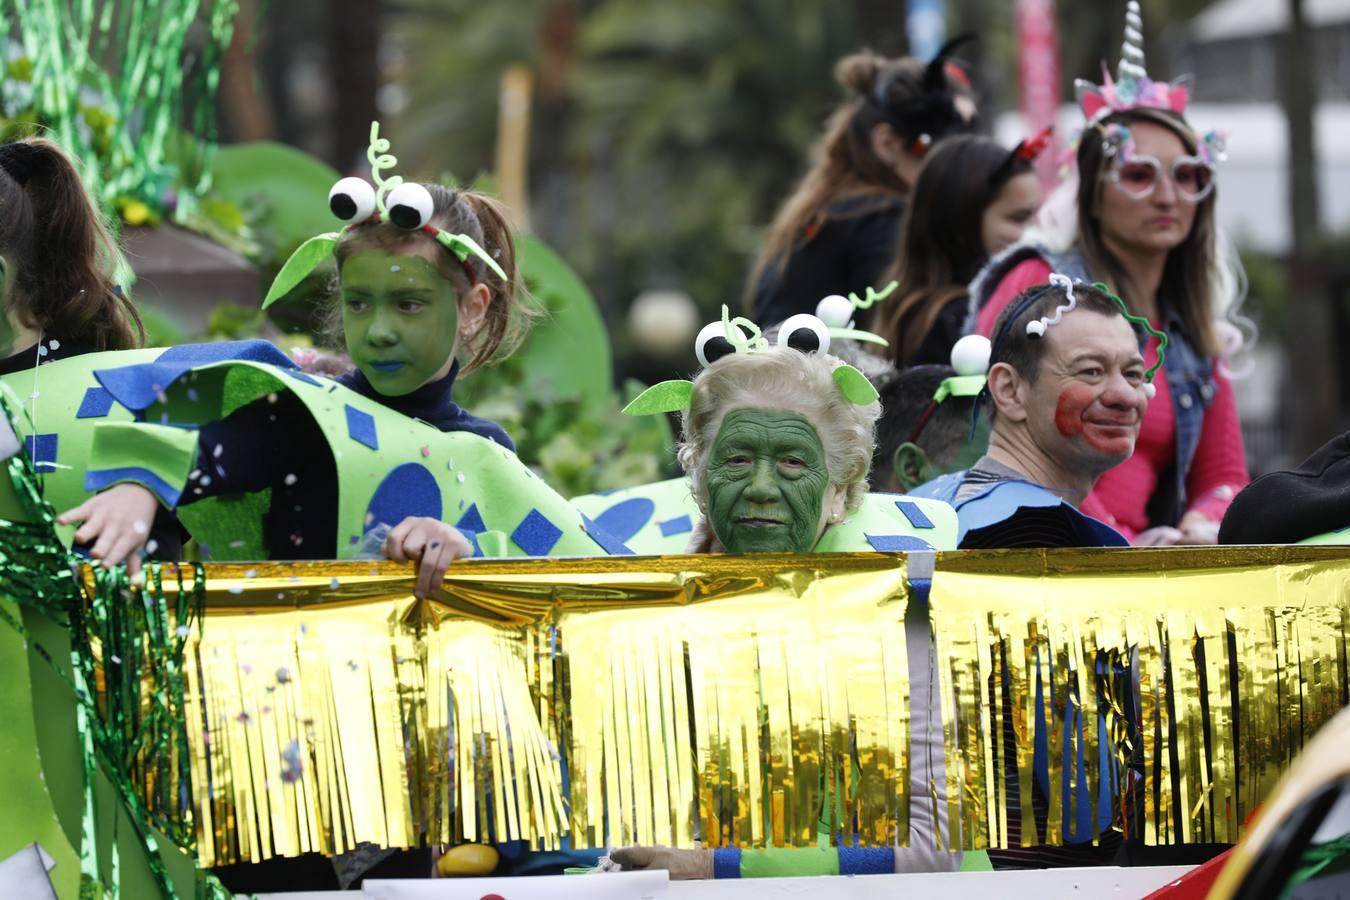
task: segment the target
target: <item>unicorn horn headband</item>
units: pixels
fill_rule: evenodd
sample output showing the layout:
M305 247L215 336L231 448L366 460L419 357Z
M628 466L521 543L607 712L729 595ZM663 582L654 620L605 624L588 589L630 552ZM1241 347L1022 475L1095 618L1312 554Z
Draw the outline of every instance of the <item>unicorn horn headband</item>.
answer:
M1140 108L1155 108L1183 114L1189 99L1189 75L1169 83L1154 81L1148 77L1144 64L1142 15L1138 0L1132 0L1127 4L1124 35L1115 81L1103 65L1103 84L1099 86L1082 79L1075 80L1075 89L1080 106L1089 125L1097 123L1113 113Z
M770 344L756 325L744 317L730 317L728 306L723 305L721 319L705 326L696 337L695 352L701 366L709 367L734 354L753 354L769 349ZM683 411L689 408L693 392L693 381L678 379L659 383L645 390L624 408L624 414L636 416ZM829 327L817 317L806 314L797 314L782 322L777 337L777 346L794 349L806 354L828 352L831 338ZM844 398L857 405L866 405L878 400L878 392L862 372L848 364L840 364L831 371L834 383Z
M349 223L344 230L349 231L367 223L386 221L409 231L422 231L454 255L464 267L472 285L479 280L469 260L475 257L503 280L507 280L506 271L469 235L446 232L429 223L435 205L429 191L421 184L405 181L398 175L382 175L397 164L397 158L389 153L389 141L379 136L379 121L372 122L367 156L375 186L358 177L341 178L329 192L329 208L338 219ZM343 232L329 232L309 239L296 250L283 266L270 287L262 305L264 310L290 292L318 267L333 256Z

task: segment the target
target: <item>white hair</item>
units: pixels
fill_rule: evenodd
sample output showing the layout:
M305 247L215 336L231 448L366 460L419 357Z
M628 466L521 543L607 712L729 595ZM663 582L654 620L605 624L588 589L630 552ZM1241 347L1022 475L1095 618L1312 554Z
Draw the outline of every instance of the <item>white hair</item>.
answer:
M707 500L704 467L724 417L733 410L747 408L777 409L798 413L814 425L824 449L827 469L832 483L845 497L846 510L856 511L868 490L867 479L874 447L874 426L881 410L878 402L858 406L843 396L833 378L833 370L844 363L831 355L802 353L794 349L774 347L760 352L729 354L702 370L694 380L690 405L682 419L682 436L677 459L690 477L694 497L706 514Z

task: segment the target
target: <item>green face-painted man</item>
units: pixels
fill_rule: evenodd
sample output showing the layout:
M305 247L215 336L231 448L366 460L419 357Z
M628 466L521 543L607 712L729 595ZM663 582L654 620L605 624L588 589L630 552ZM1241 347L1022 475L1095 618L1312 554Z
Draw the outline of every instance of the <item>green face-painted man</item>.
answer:
M717 537L728 552L810 552L829 520L842 516L844 497L832 484L826 466L826 454L815 427L801 414L780 410L749 408L730 411L724 418L705 465L708 518Z

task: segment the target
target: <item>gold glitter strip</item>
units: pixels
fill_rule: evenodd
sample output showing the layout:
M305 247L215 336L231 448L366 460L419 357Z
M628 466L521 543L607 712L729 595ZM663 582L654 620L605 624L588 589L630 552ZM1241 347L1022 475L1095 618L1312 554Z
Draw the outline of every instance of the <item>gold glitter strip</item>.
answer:
M453 567L443 589L428 601L413 601L407 567L353 562L207 566L207 607L200 635L194 629L185 648L186 766L142 762L146 790L165 794L157 778L190 778L199 857L216 865L309 851L342 853L363 840L390 846L520 838L535 847L603 846L646 839L686 846L814 846L822 835L868 846L908 841L908 660L903 625L906 591L902 563L892 556L690 557L666 559L476 561ZM971 848L1005 843L1014 818L1022 818L1023 840L1063 840L1061 792L1065 740L1074 753L1078 729L1064 727L1071 696L1081 708L1088 775L1072 788L1094 804L1103 778L1125 799L1125 762L1137 758L1144 775L1126 799L1112 801L1117 828L1141 804L1148 843L1238 838L1247 815L1314 730L1339 706L1345 687L1350 562L1335 547L1279 550L1043 551L940 556L930 597L948 788L949 830L940 843ZM1042 834L1027 822L1037 720L1051 747L1047 769L1051 814ZM1015 771L1022 807L1010 809L1002 770ZM1098 772L1100 755L1119 763Z

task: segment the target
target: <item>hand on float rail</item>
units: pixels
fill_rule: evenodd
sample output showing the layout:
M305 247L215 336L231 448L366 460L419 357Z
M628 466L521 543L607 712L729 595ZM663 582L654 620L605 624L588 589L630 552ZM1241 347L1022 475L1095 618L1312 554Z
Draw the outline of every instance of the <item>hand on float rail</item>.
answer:
M1220 523L1213 520L1201 512L1194 510L1185 514L1178 524L1181 534L1181 538L1177 543L1187 545L1216 545L1218 541L1218 535Z
M457 559L472 556L473 547L458 530L439 520L428 517L407 517L390 531L384 545L385 556L395 562L417 561L418 565L414 595L419 599L424 598L436 587L440 585L451 562Z
M1181 542L1182 534L1177 528L1169 526L1155 526L1137 534L1131 542L1134 547L1152 547L1173 546Z
M81 523L72 540L77 545L91 545L90 556L109 568L125 561L131 581L138 582L141 576L141 561L139 552L147 542L158 507L158 501L153 493L138 484L122 483L103 491L79 506L60 515L57 520L62 525Z
M710 849L678 849L663 847L648 847L634 846L613 850L609 855L610 860L618 864L626 871L667 870L671 880L704 880L714 878L714 852Z

